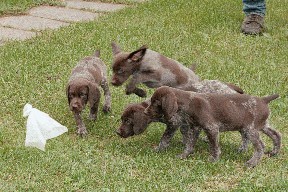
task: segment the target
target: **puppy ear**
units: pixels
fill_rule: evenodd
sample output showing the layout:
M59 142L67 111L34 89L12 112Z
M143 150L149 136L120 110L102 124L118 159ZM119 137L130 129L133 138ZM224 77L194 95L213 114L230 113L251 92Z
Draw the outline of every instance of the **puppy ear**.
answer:
M100 50L96 50L94 54L94 56L98 57L99 59L100 55Z
M137 50L129 54L130 55L126 58L129 60L136 62L141 60L145 54L147 49L147 47L148 46L144 45Z
M67 85L66 89L66 93L68 101L68 103L69 105L71 101L70 100L69 95L70 85Z
M148 126L149 122L150 123L148 118L147 117L144 113L144 109L142 112L135 112L134 114L134 118L135 122L133 126L133 131L135 135L136 135L140 134L144 132Z
M111 43L113 55L115 55L121 52L121 48L114 42Z
M174 93L171 92L162 97L161 106L162 104L162 109L164 113L164 117L166 120L170 120L175 113L177 112L178 108L177 99Z
M95 102L97 102L99 99L101 95L99 94L101 94L99 89L95 84L91 83L89 83L88 86L88 100L90 104L90 106L93 106Z

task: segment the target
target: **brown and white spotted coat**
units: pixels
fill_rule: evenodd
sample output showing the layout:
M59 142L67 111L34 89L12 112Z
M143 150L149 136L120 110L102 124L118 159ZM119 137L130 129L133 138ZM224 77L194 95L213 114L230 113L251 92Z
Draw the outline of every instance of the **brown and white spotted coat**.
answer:
M155 88L163 86L168 86L177 88L182 89L188 89L191 85L200 81L199 77L191 70L183 65L177 61L167 57L144 46L133 52L123 52L117 44L113 42L112 47L114 57L113 66L113 75L111 83L116 86L120 86L131 76L132 76L127 86L126 90L126 94L130 94L134 93L141 97L146 97L146 93L143 89L137 88L137 85L141 83L145 84L148 88Z
M132 76L127 86L126 91L127 94L134 93L142 97L146 97L146 93L144 90L137 88L138 84L142 83L151 88L156 88L165 85L176 88L191 91L207 93L220 93L231 94L238 93L242 94L243 90L235 85L228 83L224 83L217 80L205 80L201 81L199 77L191 69L187 68L177 61L173 60L143 46L137 50L130 53L121 51L121 49L117 44L113 42L112 47L114 57L113 66L113 71L112 84L116 86L120 86L131 76ZM129 136L134 135L133 130L142 130L138 134L144 131L152 121L145 117L144 113L144 109L141 102L141 104L133 104L125 109L122 115L122 124L116 132L121 136L126 137L126 133L130 132ZM158 148L163 150L163 146L168 147L169 143L163 140L163 138L172 138L166 134L174 133L167 124L167 128L162 138ZM243 143L241 149L245 150L246 137L242 134ZM142 117L141 127L137 127L139 125L139 117ZM134 119L134 113L138 114ZM126 123L124 122L130 122L130 125Z
M269 155L275 155L279 153L281 142L281 136L276 130L272 129L268 122L269 112L268 103L280 96L277 94L265 97L255 97L244 94L222 94L198 93L176 89L165 86L157 89L151 98L151 104L146 108L145 113L153 119L163 118L172 124L180 125L184 122L189 124L191 129L184 133L189 141L186 144L185 151L179 156L182 158L186 158L189 154L193 153L194 146L198 137L200 129L203 129L207 135L209 141L211 153L211 160L215 161L218 160L221 152L219 145L219 132L230 131L241 131L245 133L254 146L255 151L251 159L246 162L247 167L255 167L260 160L264 152L264 145L259 136L259 131L261 131L273 140L274 145L273 150L269 152Z
M83 59L76 65L72 71L71 75L68 82L67 89L67 94L69 106L70 109L73 113L76 121L77 127L77 133L81 135L81 136L87 134L87 131L81 117L81 113L84 109L88 101L90 105L90 119L95 120L97 119L97 113L101 95L99 87L101 86L104 91L105 101L103 108L103 111L106 112L110 111L111 107L111 96L108 85L107 81L106 70L106 66L100 58L99 59L100 52L96 51L94 55Z
M158 119L152 119L148 116L144 114L144 110L150 103L150 99L140 103L129 104L124 110L121 116L121 126L117 129L116 133L121 137L125 138L143 133L149 125L150 123L155 122L161 122L167 125L165 132L163 134L159 144L155 151L160 151L166 149L169 145L170 141L178 127L180 127L180 131L183 132L187 131L189 129L187 123L183 124L183 122L178 125L173 125L162 118ZM195 90L195 87L197 91L204 93L211 93L228 94L243 93L243 90L236 86L232 84L226 83L216 80L204 80L194 84L196 86L190 89ZM246 151L247 149L248 141L247 137L244 133L240 131L242 139L242 144L238 151ZM185 144L186 139L183 136L183 143ZM187 89L189 90L189 86Z

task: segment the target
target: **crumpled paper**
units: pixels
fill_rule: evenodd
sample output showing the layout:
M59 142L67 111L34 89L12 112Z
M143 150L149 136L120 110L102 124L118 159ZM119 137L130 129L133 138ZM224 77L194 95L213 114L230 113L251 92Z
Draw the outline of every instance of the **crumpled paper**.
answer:
M27 128L25 143L25 146L28 146L35 147L45 152L45 148L46 140L56 137L68 131L67 127L64 126L59 123L53 119L47 114L37 109L32 107L33 106L27 103L24 107L23 112L23 117L27 117L28 116L26 128Z

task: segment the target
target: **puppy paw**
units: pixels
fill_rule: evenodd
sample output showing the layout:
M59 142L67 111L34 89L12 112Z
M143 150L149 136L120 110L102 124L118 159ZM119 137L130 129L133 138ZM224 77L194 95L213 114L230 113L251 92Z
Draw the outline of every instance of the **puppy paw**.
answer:
M86 135L87 135L88 132L87 131L85 127L81 127L83 128L80 128L76 131L78 132L76 133L82 137Z
M89 119L95 121L97 119L97 115L95 114L90 114L89 117Z
M215 157L211 156L207 159L211 162L217 162L219 159L219 157Z
M167 147L160 146L156 146L155 148L154 146L154 151L156 152L160 152L166 149Z
M247 147L246 147L240 146L242 147L239 147L237 151L239 152L237 153L242 153L247 151L248 150Z
M103 108L103 112L106 113L111 112L111 106L104 105Z
M278 155L277 154L277 152L273 151L268 151L264 153L266 154L270 157Z
M245 164L246 167L251 168L253 168L258 164L254 161L249 160L249 162L248 160Z
M177 155L176 157L182 160L187 158L189 155L190 154L184 153Z
M145 91L141 89L137 89L137 91L133 92L138 96L143 98L147 97L147 95Z

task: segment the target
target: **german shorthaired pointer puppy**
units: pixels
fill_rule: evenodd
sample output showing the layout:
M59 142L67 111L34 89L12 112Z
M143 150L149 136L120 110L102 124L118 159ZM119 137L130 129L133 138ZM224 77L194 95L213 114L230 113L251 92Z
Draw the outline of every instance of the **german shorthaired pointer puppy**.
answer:
M166 121L162 118L158 119L152 119L148 116L144 114L144 110L150 103L150 99L140 103L129 104L124 110L121 117L122 122L120 126L116 132L120 137L126 138L131 136L140 134L144 132L151 122L161 122L167 125L167 127L156 150L156 151L160 151L166 149L169 145L170 141L172 138L177 127L173 127L173 125ZM198 92L209 93L232 94L239 93L243 93L243 90L233 84L223 83L219 81L215 80L205 80L198 83L196 87ZM247 150L248 140L244 133L240 132L242 137L242 144L238 151L243 151ZM183 132L188 127L182 124L180 127L180 131ZM183 142L185 142L185 138L183 138Z
M80 61L75 67L72 71L67 87L67 94L69 105L70 110L73 112L76 122L78 128L77 133L82 136L88 133L87 132L86 128L81 118L81 113L88 101L90 105L90 120L97 120L97 115L99 103L101 95L100 93L99 86L101 86L104 91L105 103L103 107L103 111L106 112L110 111L111 107L111 97L107 81L106 72L106 66L99 57L101 51L96 51L93 56L87 57Z
M152 118L144 113L145 109L151 104L150 99L140 103L130 104L129 104L124 111L121 117L122 122L116 133L123 138L126 138L134 135L138 135L144 132L151 122L160 122L166 124L167 127L161 139L160 143L155 149L157 152L166 149L169 145L169 143L173 136L177 128L180 127L180 131L183 136L182 141L185 145L187 138L187 134L185 134L188 129L190 129L187 125L187 124L176 125L171 124L168 122L163 118L152 119Z
M146 92L136 86L141 83L145 84L148 88L156 88L164 85L181 89L190 89L189 87L193 84L199 82L199 78L194 72L177 61L162 55L161 54L149 49L145 46L143 46L137 50L130 53L121 51L120 47L116 43L112 42L112 49L114 57L113 67L113 75L111 83L115 86L119 86L123 84L131 75L132 77L128 84L126 88L126 94L128 95L134 93L141 97L146 97Z
M264 97L255 97L244 94L222 94L198 93L180 90L165 86L164 86L157 89L151 98L151 104L145 109L144 113L148 115L153 119L163 118L168 122L175 125L189 124L191 129L187 129L185 134L187 135L186 146L184 152L179 156L186 159L189 154L193 153L193 149L201 129L203 129L207 135L211 150L211 160L214 161L218 160L221 152L219 145L219 132L230 131L241 131L245 133L254 146L255 151L251 159L246 162L247 167L253 167L257 165L261 158L264 152L264 145L259 136L259 131L261 131L272 139L274 146L272 151L268 152L271 155L275 155L279 153L281 142L281 136L277 131L271 128L268 121L269 113L268 103L280 96L276 94Z

